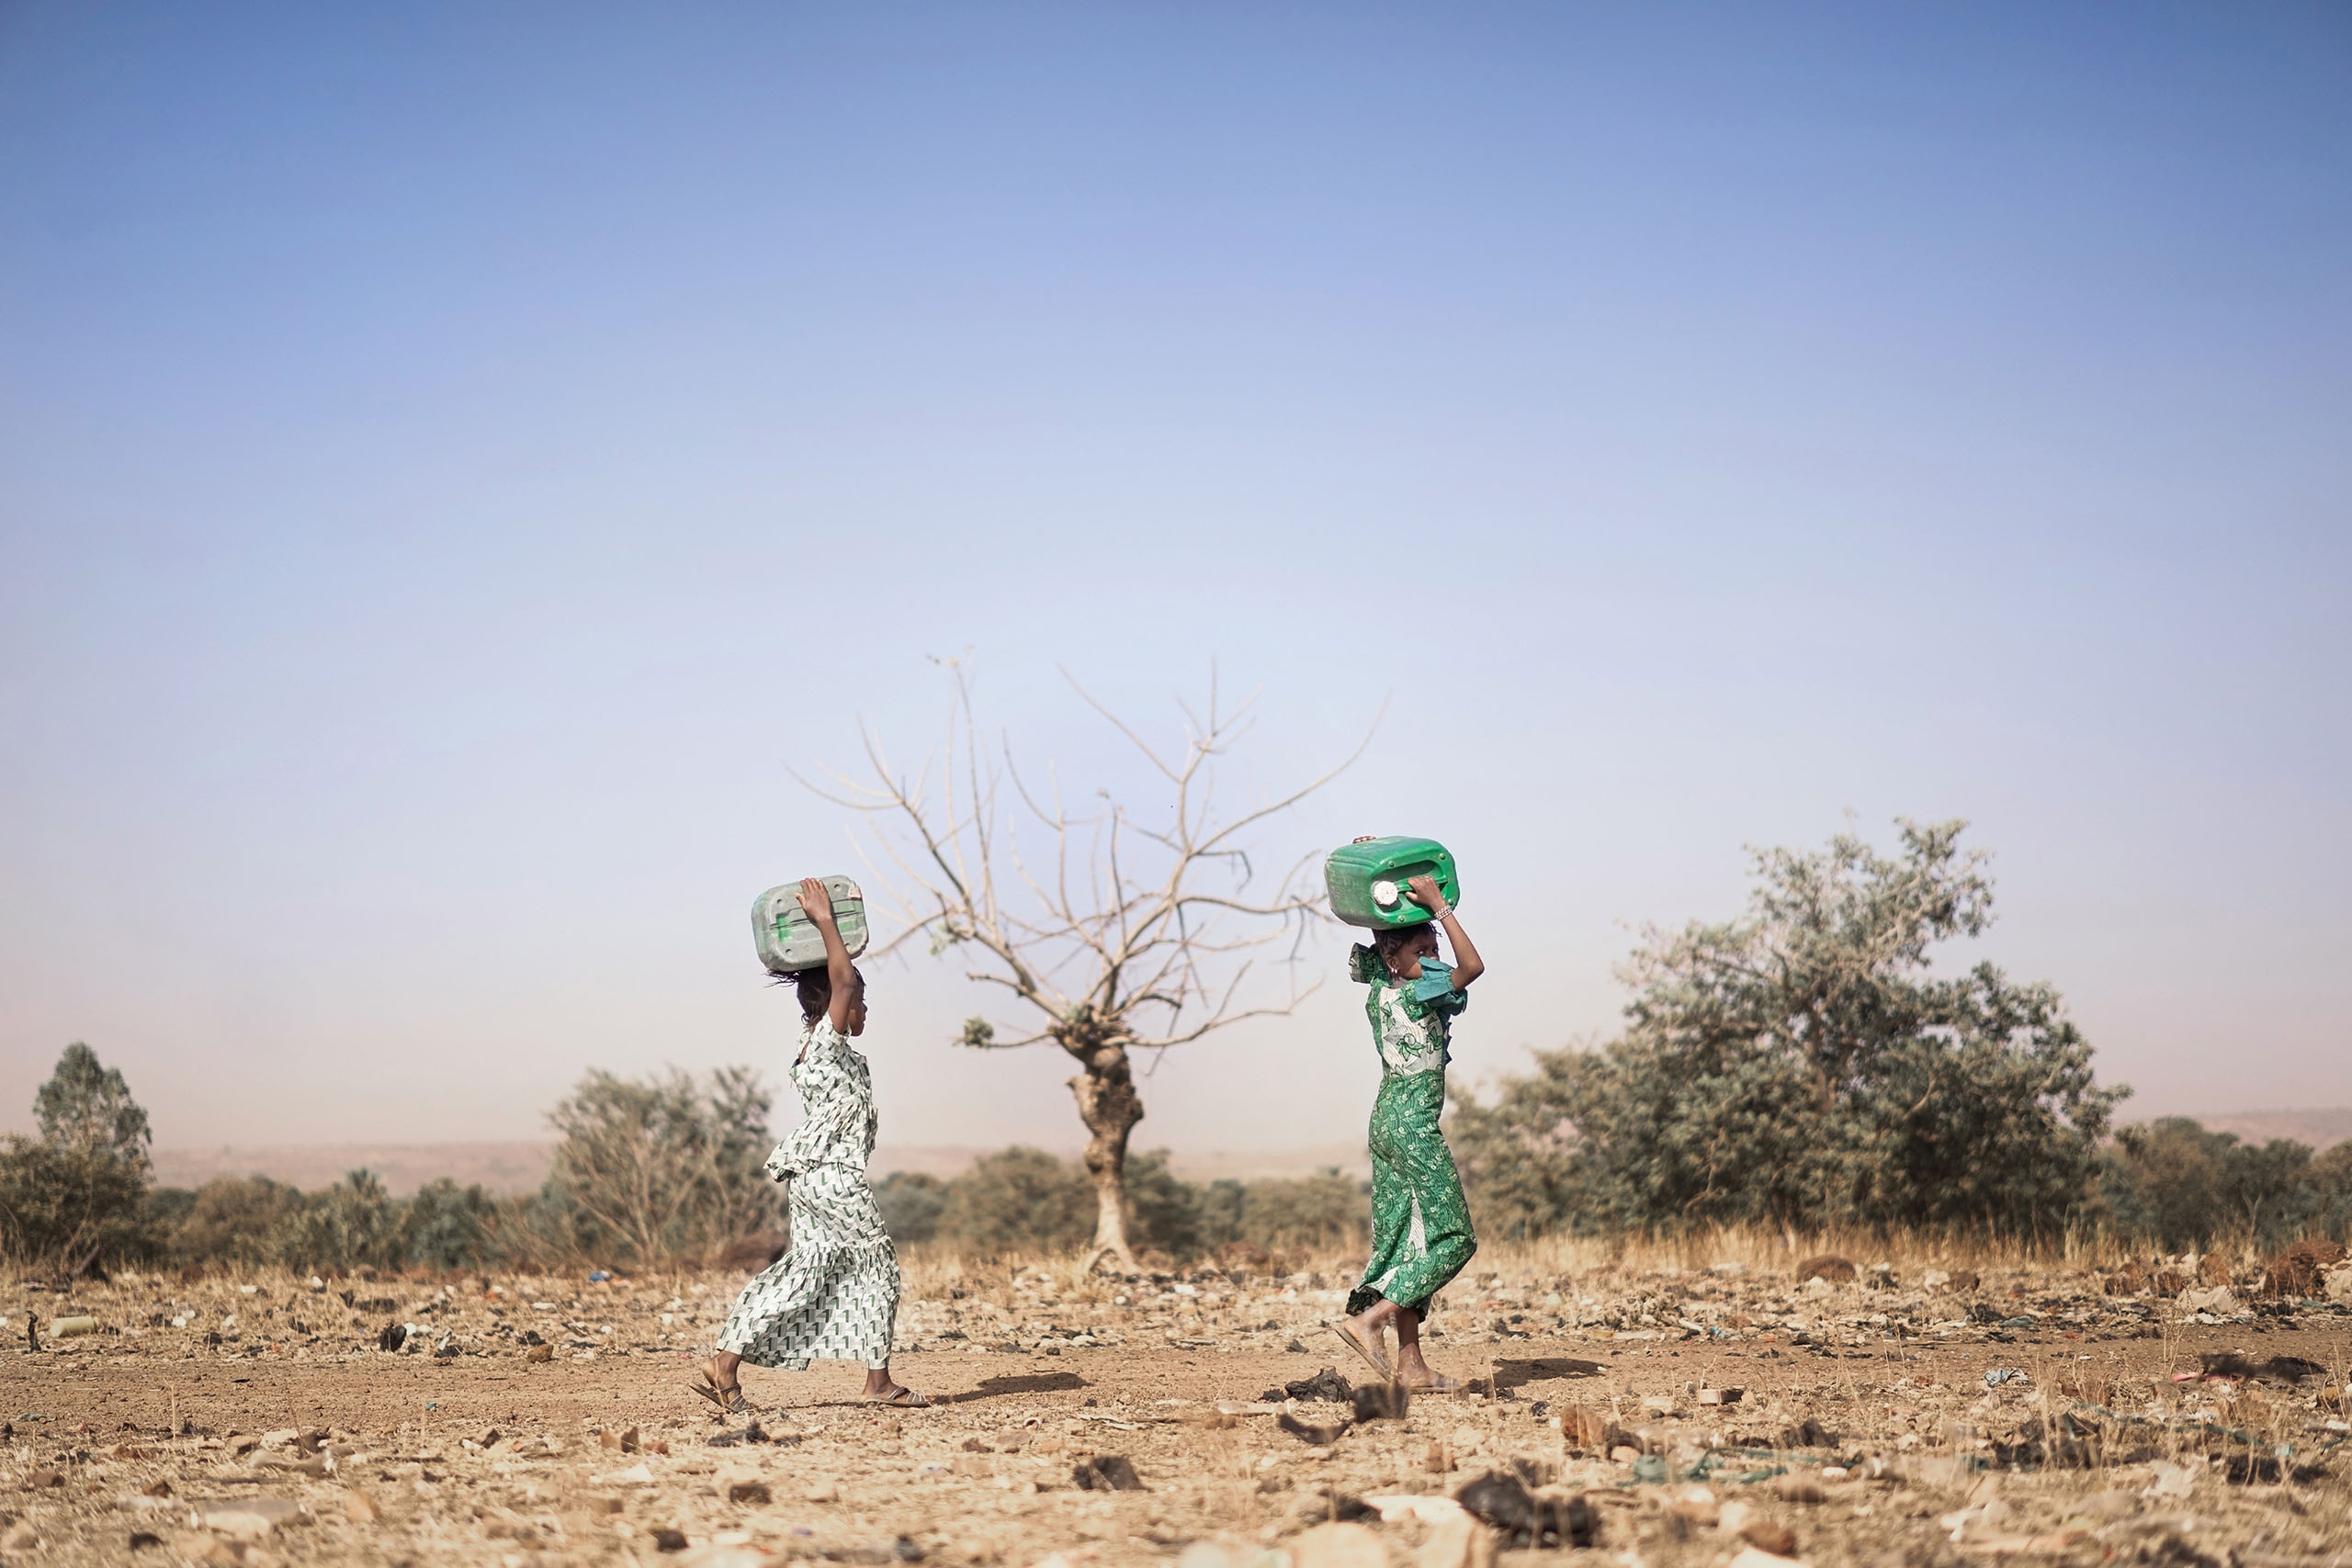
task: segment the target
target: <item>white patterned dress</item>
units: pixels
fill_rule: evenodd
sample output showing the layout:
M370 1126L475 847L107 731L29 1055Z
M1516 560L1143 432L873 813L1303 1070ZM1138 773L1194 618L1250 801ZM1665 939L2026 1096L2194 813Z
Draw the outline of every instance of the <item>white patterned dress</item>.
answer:
M804 1370L812 1359L863 1360L870 1370L884 1368L890 1355L900 1281L897 1260L865 1173L877 1132L869 1064L827 1020L822 1017L803 1032L801 1052L789 1075L803 1101L805 1121L768 1158L765 1168L777 1180L788 1180L790 1250L746 1286L717 1340L717 1347L757 1366Z

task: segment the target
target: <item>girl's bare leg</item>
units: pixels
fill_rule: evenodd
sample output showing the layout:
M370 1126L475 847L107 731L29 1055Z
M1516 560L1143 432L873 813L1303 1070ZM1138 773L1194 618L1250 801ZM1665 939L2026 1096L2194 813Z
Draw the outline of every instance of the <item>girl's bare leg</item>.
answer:
M882 1368L867 1370L864 1393L868 1397L888 1398L904 1391L895 1382L886 1363Z
M1393 1325L1397 1337L1397 1352L1395 1364L1398 1381L1411 1388L1443 1391L1459 1386L1456 1381L1437 1375L1426 1363L1420 1346L1419 1330L1423 1314L1384 1299L1349 1321L1363 1332L1370 1343L1378 1344L1383 1330Z
M704 1364L703 1369L712 1383L723 1392L739 1386L739 1371L741 1357L736 1353L718 1349Z

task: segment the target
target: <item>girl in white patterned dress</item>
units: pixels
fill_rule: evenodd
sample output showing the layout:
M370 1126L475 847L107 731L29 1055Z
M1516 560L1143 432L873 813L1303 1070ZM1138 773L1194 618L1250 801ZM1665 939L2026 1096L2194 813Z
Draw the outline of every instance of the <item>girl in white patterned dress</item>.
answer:
M805 1029L790 1076L803 1100L804 1122L769 1156L765 1168L775 1180L787 1180L790 1248L782 1259L745 1286L695 1388L729 1415L749 1410L737 1380L741 1363L803 1371L812 1359L862 1359L867 1368L865 1399L902 1406L924 1406L930 1400L894 1382L888 1368L900 1282L896 1257L865 1174L877 1130L868 1063L848 1042L863 1032L866 1016L863 978L848 957L821 881L808 877L799 885L799 903L822 933L827 967L797 976Z

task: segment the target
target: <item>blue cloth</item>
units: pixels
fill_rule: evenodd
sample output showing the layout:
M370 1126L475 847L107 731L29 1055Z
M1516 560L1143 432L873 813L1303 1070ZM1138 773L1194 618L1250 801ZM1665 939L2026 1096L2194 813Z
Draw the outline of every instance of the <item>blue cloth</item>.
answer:
M1437 964L1433 960L1424 958L1421 964L1421 977L1409 983L1414 999L1426 1003L1443 998L1454 989L1451 977L1452 968Z

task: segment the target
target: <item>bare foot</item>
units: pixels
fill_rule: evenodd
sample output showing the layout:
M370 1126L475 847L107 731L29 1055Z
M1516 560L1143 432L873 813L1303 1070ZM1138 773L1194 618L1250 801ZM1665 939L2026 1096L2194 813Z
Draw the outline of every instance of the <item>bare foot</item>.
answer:
M1375 1316L1382 1309L1376 1306L1359 1317L1334 1320L1328 1325L1351 1350L1385 1381L1394 1381L1396 1375L1387 1359L1382 1341L1381 1325Z
M751 1408L741 1389L737 1374L741 1359L720 1351L699 1366L700 1382L687 1385L699 1395L710 1401L724 1415L745 1414Z

